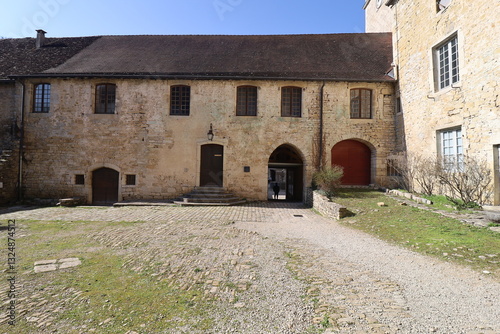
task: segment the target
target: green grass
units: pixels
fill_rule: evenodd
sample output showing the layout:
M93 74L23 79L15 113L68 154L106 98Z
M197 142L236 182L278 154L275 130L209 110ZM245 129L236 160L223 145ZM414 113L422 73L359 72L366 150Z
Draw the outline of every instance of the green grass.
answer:
M381 193L376 191L346 189L340 191L334 201L345 206L354 213L354 217L344 218L341 222L374 235L384 240L409 248L418 252L468 266L478 270L487 270L499 279L500 275L500 233L494 232L486 228L475 227L455 219L445 217L437 213L409 206L403 206ZM388 206L378 207L377 202L384 202Z
M94 327L98 333L124 333L130 330L147 333L167 332L182 328L190 328L198 333L208 331L214 324L209 312L215 307L211 301L203 297L203 291L194 289L187 291L183 290L172 281L154 276L149 272L138 273L123 267L123 257L114 250L98 243L89 237L89 232L115 226L120 223L109 223L27 221L17 220L18 226L22 226L17 233L27 235L16 239L16 262L19 296L29 298L18 302L20 306L31 301L45 300L47 305L55 305L64 299L64 309L60 312L45 311L41 305L31 312L50 312L56 319L51 322L57 323L58 331L66 333L78 333L87 332ZM59 259L67 257L79 257L82 261L82 265L70 269L36 274L33 271L34 262L40 260ZM18 333L31 333L38 332L35 324L27 321L24 316L18 316L16 325L13 329ZM7 274L1 273L0 279L5 282ZM10 329L2 324L0 331ZM82 292L76 299L74 292ZM6 238L2 238L2 243L6 243Z

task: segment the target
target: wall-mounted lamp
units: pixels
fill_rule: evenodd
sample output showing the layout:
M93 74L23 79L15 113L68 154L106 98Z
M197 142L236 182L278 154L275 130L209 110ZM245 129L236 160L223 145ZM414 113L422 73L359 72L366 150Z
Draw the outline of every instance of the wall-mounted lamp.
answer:
M214 136L213 130L212 123L210 123L210 128L207 134L207 137L209 141L212 141Z

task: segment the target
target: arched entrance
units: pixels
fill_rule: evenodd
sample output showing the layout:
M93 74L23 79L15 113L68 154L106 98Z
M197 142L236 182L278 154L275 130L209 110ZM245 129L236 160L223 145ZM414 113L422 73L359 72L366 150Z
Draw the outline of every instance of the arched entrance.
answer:
M371 150L367 145L355 140L345 140L336 144L331 150L332 160L332 165L338 165L344 167L344 175L341 181L343 185L369 185L371 182Z
M294 148L289 145L281 145L270 156L268 164L268 199L295 201L302 201L303 187L303 161L299 154ZM275 199L273 189L277 184L279 187L279 194Z
M92 204L97 205L110 205L114 203L118 202L119 174L119 172L109 168L102 168L95 170L92 174Z
M223 158L224 148L222 145L214 144L207 144L201 146L201 152L200 175L200 186L204 186L223 187Z

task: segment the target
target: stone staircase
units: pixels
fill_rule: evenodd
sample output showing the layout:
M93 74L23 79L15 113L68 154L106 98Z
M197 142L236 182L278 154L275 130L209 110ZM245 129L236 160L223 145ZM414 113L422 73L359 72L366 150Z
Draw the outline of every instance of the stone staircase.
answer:
M181 199L174 201L175 204L183 206L228 206L242 204L247 201L234 195L226 191L226 189L221 187L195 187L193 191L181 197Z

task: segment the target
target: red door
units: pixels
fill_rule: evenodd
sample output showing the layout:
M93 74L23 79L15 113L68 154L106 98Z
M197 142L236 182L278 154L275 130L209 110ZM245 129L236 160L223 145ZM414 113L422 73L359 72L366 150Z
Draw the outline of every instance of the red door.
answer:
M346 140L336 144L332 149L332 165L338 165L344 167L344 175L342 179L342 185L369 185L371 182L371 151L369 147L362 143L355 140Z

